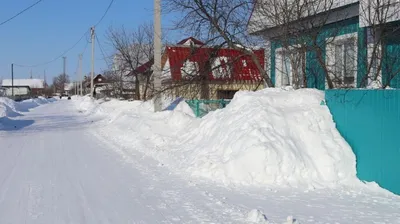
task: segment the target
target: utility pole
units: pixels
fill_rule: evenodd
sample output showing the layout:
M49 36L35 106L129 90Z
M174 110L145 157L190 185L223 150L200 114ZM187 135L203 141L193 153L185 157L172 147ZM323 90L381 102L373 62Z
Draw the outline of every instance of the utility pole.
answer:
M79 85L80 89L80 93L81 97L83 95L82 86L82 54L80 54L79 57L79 79L80 81Z
M162 71L161 64L161 50L162 46L161 41L161 0L154 0L154 63L153 67L154 81L155 94L154 105L154 111L157 112L161 111L162 109L160 93L161 87L161 75Z
M12 89L11 87L12 91L12 97L14 100L14 65L12 62L11 67L11 79L12 85L11 83Z
M64 55L63 60L63 81L67 80L66 79L66 58ZM65 89L65 83L61 83L64 85L60 87L62 88L61 91L61 95L64 93Z
M43 84L44 92L43 92L46 96L47 92L46 90L47 88L46 73L46 70L44 70L44 71L43 75L44 73Z
M93 81L94 77L94 55L95 39L95 27L92 27L91 30L91 36L92 50L91 67L91 96L93 99L94 89L94 85Z
M32 73L32 68L30 71L30 79L32 79L33 78Z

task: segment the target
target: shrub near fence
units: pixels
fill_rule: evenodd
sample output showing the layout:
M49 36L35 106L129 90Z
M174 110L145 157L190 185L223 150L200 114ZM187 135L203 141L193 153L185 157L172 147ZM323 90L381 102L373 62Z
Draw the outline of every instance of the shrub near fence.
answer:
M337 125L338 130L351 146L357 158L357 170L358 176L361 180L377 182L380 186L400 195L400 90L327 90L325 96L327 104Z

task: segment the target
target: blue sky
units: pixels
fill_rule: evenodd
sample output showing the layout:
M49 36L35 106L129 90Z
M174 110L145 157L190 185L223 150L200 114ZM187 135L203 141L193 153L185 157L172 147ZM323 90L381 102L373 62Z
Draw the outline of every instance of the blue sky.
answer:
M26 65L33 65L49 61L57 57L70 47L93 25L100 19L109 4L110 0L45 0L33 8L6 24L0 27L0 79L10 78L11 63ZM105 31L111 26L118 27L123 25L130 30L143 23L153 20L153 0L116 0L104 20L96 28L97 35L107 55L112 54L112 48L107 42ZM47 80L50 84L52 77L62 73L63 66L62 57L52 63L34 68L14 67L15 78L29 78L31 69L34 77L43 77L44 71L46 71ZM37 1L38 0L2 0L0 8L0 23L18 12ZM87 41L83 39L77 46L66 54L67 60L67 72L73 80L78 66L78 55L83 51ZM95 72L99 72L107 67L99 48L96 43L95 54ZM90 44L83 57L83 74L90 72ZM162 27L171 27L172 16L163 15ZM176 32L168 38L174 40L182 39Z

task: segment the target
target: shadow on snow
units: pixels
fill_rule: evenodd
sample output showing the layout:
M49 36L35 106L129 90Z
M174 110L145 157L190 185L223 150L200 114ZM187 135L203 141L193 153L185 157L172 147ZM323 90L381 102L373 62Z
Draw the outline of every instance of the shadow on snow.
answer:
M0 131L14 131L23 129L34 124L34 120L15 120L5 117L1 118L0 119Z

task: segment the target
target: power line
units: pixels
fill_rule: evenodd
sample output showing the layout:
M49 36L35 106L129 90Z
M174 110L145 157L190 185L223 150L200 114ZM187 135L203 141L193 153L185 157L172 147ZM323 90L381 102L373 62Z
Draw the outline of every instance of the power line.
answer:
M79 39L78 41L74 43L71 47L67 49L61 54L55 58L49 61L33 65L25 65L13 64L19 67L36 67L46 65L51 63L61 58L70 51L78 45L81 41L89 32L89 30L87 30Z
M32 8L44 0L38 0L38 1L26 8L13 16L6 20L0 23L0 27L1 26L12 20L25 12Z
M108 59L107 61L108 57L105 55L104 50L99 40L97 35L95 35L95 37L97 41L98 45L104 60L106 62L107 66L111 66L112 64L113 63L109 63Z
M114 0L111 0L106 10L103 15L100 19L95 25L95 27L100 24L107 14L109 10L114 2Z
M29 68L36 67L46 65L51 63L61 58L70 51L77 46L86 35L90 33L90 29L88 29L79 39L76 43L69 48L67 49L61 54L57 57L49 61L33 65L24 65L14 64L15 66L22 67L31 67ZM103 15L102 16L96 24L95 26L99 25L103 20L109 11L111 7L115 0L111 0ZM32 5L30 8L42 1L44 0L39 0L39 1ZM86 50L87 46L86 44L84 51ZM87 41L87 45L89 42L90 41ZM26 11L27 9L23 10ZM23 12L19 13L20 14ZM87 40L86 37L85 39Z

